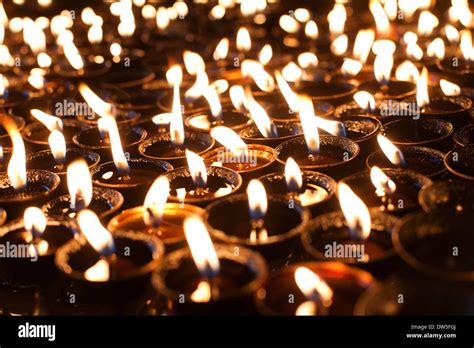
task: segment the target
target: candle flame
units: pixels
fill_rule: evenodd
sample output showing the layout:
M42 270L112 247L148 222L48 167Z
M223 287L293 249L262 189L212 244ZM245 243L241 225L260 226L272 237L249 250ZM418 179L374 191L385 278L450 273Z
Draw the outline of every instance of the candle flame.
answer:
M289 15L285 14L280 17L279 22L280 27L286 32L292 34L296 33L299 29L300 28L300 24L296 19Z
M105 282L109 280L110 278L110 270L109 263L104 259L100 259L97 263L92 266L85 271L84 276L87 280L94 282Z
M195 82L185 93L185 98L190 100L194 100L199 98L199 97L203 96L204 92L203 91L208 88L209 84L209 81L208 76L204 70L202 69L201 69L196 72L196 78Z
M252 179L249 183L246 190L248 199L249 207L249 213L252 220L260 220L264 218L267 212L268 204L267 196L264 185L257 179Z
M26 160L26 152L24 143L21 135L14 120L5 114L0 114L0 121L7 132L11 140L13 150L7 170L8 176L12 186L15 190L20 191L25 189L27 183Z
M24 225L26 231L32 235L32 239L38 238L42 235L46 228L47 224L47 220L43 212L37 207L32 206L25 209L23 217Z
M348 39L347 35L343 34L342 34L332 41L331 45L330 47L331 51L334 55L341 56L347 51L348 45Z
M89 106L91 107L93 111L101 117L105 117L112 116L115 114L113 105L104 101L95 93L89 88L87 84L83 83L79 83L79 91L81 95Z
M426 67L423 67L422 71L417 81L416 99L417 103L420 108L429 104L430 100L429 101L428 86L428 71Z
M101 224L99 219L93 211L86 209L79 211L77 218L80 229L82 233L91 246L95 250L100 254L106 256L113 254L115 251L115 247L113 238L109 231Z
M301 171L298 165L295 160L291 157L289 157L286 162L285 167L285 179L287 187L289 192L298 192L302 187L303 183L303 179Z
M376 26L377 32L379 35L384 36L388 34L390 30L390 23L387 14L380 3L379 0L371 0L369 5L370 11L372 14L374 18Z
M90 173L87 163L84 159L76 160L69 165L67 169L67 184L70 197L70 209L75 210L88 207L92 200L93 193L93 189L92 184Z
M184 144L185 135L182 114L182 109L181 105L179 88L182 80L182 70L179 65L175 65L167 71L166 75L168 82L173 88L173 95L172 112L173 116L170 123L170 136L173 144L180 146Z
M289 62L288 64L284 66L281 72L282 75L285 80L291 82L296 82L300 80L301 80L303 73L301 69L293 62Z
M367 207L364 203L352 190L349 186L343 183L338 183L338 197L341 208L353 237L357 239L366 240L369 236L371 232L371 219L369 211Z
M363 91L359 91L354 94L353 98L360 108L367 112L371 112L375 111L376 107L376 103L374 98L369 92Z
M79 52L79 51L75 45L72 41L68 41L64 42L63 47L64 54L70 65L76 70L82 70L84 67L84 62Z
M440 83L440 86L444 94L447 96L453 97L454 96L459 96L461 93L461 87L456 84L448 81L444 79L441 79L439 83Z
M445 45L443 39L439 38L436 38L428 45L427 50L427 55L430 57L435 57L439 59L443 59L445 55Z
M314 108L313 104L310 98L306 96L299 96L298 99L298 109L299 115L303 130L304 135L308 149L309 153L315 154L319 153L320 144L319 139L319 135L317 127L317 123L315 115Z
M231 101L235 109L241 112L245 112L248 108L247 104L247 97L246 99L244 88L240 85L234 85L236 86L232 86L229 90L229 94L231 99Z
M257 61L253 60L247 60L249 59L243 61L241 67L242 75L245 77L251 77L255 82L258 88L266 92L271 92L275 89L275 85L273 77L265 70L262 64Z
M329 29L332 36L338 36L344 33L344 29L347 16L346 10L343 4L339 3L335 3L333 8L328 14L327 19L329 23Z
M378 136L377 134L377 140L380 147L382 151L385 155L390 161L393 164L397 166L404 166L405 164L405 160L403 154L389 139L384 136L379 134Z
M66 142L64 136L61 131L57 130L53 130L50 134L48 138L48 142L55 160L57 164L64 164L66 156Z
M414 83L418 80L419 76L419 72L417 68L411 61L407 60L406 60L400 64L396 69L395 75L397 80L404 81L406 81Z
M439 25L439 21L437 17L435 15L428 11L422 11L419 17L418 26L417 30L419 35L423 36L427 36L431 35L434 29L435 28Z
M331 306L333 297L333 292L329 285L316 274L309 269L305 267L298 267L295 272L294 276L296 283L298 287L307 299L315 302L319 300L323 303L324 306Z
M261 64L263 65L267 65L270 61L273 55L273 51L271 45L269 44L267 44L263 46L259 53L258 59Z
M197 53L186 50L185 52L184 50L183 58L186 70L190 75L196 75L198 71L206 70L205 69L205 63L202 57Z
M317 305L315 302L311 301L305 301L298 306L295 312L295 316L312 316L316 314L317 310Z
M122 48L120 44L118 43L112 43L110 46L110 53L111 53L113 57L120 57L120 56L122 52Z
M449 24L444 27L446 37L450 43L458 43L460 39L460 35L458 30L453 26Z
M37 68L35 68L30 71L30 75L28 77L28 83L35 88L39 90L43 89L45 80L44 77L45 73L43 69Z
M30 113L34 118L46 126L50 132L54 131L55 130L62 130L63 128L63 124L62 120L58 117L51 115L48 114L40 110L36 109L31 109Z
M196 187L201 188L205 187L207 183L207 170L203 159L197 154L187 149L185 152L189 169L193 182Z
M215 61L222 60L226 59L229 49L229 39L227 38L222 38L219 42L215 49L213 54L213 58Z
M311 20L307 22L305 26L305 35L309 38L315 40L318 38L319 34L318 26L314 20Z
M254 99L249 89L246 92L247 101L248 103L249 113L251 117L255 123L259 131L264 137L269 138L278 136L276 128L274 124L271 120L264 108Z
M347 58L346 58L343 63L341 67L341 73L346 76L356 76L361 70L363 66L363 65L360 61Z
M237 50L241 52L247 52L251 50L251 46L252 46L250 34L248 30L244 27L242 27L237 31L236 44Z
M219 274L220 268L220 263L207 229L202 219L195 217L187 217L184 222L184 232L195 264L202 276L207 279L211 279Z
M239 136L236 132L229 128L224 126L218 126L211 129L210 132L211 136L225 147L230 150L233 154L237 156L247 151L247 145Z
M396 191L396 185L378 166L371 167L370 176L372 183L376 189L377 196L382 197L392 194Z
M168 12L165 7L161 6L157 9L156 14L156 23L159 30L164 30L168 27L170 23L170 19L168 13Z
M103 41L103 36L102 23L98 22L100 23L94 24L89 28L88 33L88 39L91 44L99 44Z
M346 135L346 129L343 123L339 121L326 120L326 119L316 116L315 119L317 128L323 129L324 130L332 135L337 136L341 136L345 137Z
M472 34L470 30L465 29L461 31L461 39L459 47L463 55L466 60L470 61L474 60L474 50L472 42Z
M213 88L209 86L207 86L204 90L203 96L206 99L210 106L210 109L212 117L216 119L220 119L223 117L222 106L220 101L218 92Z
M110 140L112 155L115 166L118 172L122 175L129 175L130 169L127 159L123 150L122 144L118 128L116 121L113 117L102 117L99 121L102 128L106 130Z
M293 112L297 112L298 110L298 97L296 93L290 87L287 82L279 71L275 71L275 75L279 89L286 101L289 106Z
M38 54L37 59L38 64L40 68L46 68L50 67L52 63L52 59L51 58L47 53L43 52L42 52Z
M305 69L317 67L319 63L317 56L314 53L310 52L304 52L300 54L299 54L297 58L298 63L301 68Z
M169 181L166 176L159 176L153 183L150 187L144 201L144 208L146 209L146 213L144 215L144 221L147 226L152 226L156 227L160 224L169 194L170 188Z
M374 63L374 71L375 77L379 84L384 85L382 84L387 84L390 79L392 69L393 65L393 55L388 53L384 53L376 56Z

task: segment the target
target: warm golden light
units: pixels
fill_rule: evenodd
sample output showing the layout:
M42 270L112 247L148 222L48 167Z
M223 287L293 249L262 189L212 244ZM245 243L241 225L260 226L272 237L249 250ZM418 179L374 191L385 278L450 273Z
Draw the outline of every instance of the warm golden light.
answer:
M201 188L205 187L207 183L207 170L203 159L197 154L187 149L185 151L187 162L189 169L193 182L196 187Z
M346 76L356 76L361 70L363 66L363 65L360 61L347 58L346 58L343 63L341 67L341 73Z
M317 122L315 116L314 107L312 102L310 98L306 96L298 96L298 109L299 115L303 130L306 143L308 150L311 154L315 154L319 153L320 144L319 141L319 135L317 127Z
M182 79L183 73L181 67L178 65L174 65L167 71L166 75L168 83L173 87L173 93L172 112L171 112L173 116L170 123L170 136L173 144L178 146L183 145L185 137L183 120L182 115L182 110L180 98L180 94L179 90Z
M42 210L37 207L28 207L24 212L23 218L25 230L30 233L32 238L37 238L41 236L45 230L47 225L47 220Z
M286 14L281 16L279 20L279 24L282 29L288 33L292 34L297 33L300 27L300 24L296 19L289 15Z
M253 97L249 89L246 94L248 104L248 108L250 116L253 120L259 131L264 137L268 138L276 136L276 128L265 110Z
M246 99L244 88L240 85L234 85L236 86L232 86L229 90L229 94L231 99L231 101L235 109L241 112L245 112L248 109L247 104L247 97Z
M356 239L366 240L370 236L371 230L371 219L369 211L367 207L364 203L352 190L349 186L343 183L338 183L338 197L340 205L348 226L352 234L352 237Z
M382 197L392 194L396 191L396 185L378 166L371 167L370 176L372 183L376 189L377 196Z
M185 93L185 98L188 99L193 100L197 99L202 96L203 96L204 90L208 88L209 84L209 81L208 76L204 70L202 69L201 69L196 72L196 78L195 82Z
M293 62L289 62L288 64L284 66L281 72L282 75L285 80L291 82L296 82L302 79L302 74L303 74L301 69Z
M422 107L429 104L428 83L428 71L426 67L423 67L422 71L417 81L416 99L418 107Z
M400 64L396 69L395 74L396 79L402 81L406 81L414 83L418 80L419 76L419 72L417 68L411 61L407 60L406 60Z
M319 34L319 30L317 25L315 21L313 20L311 20L307 22L305 26L305 35L309 38L314 40L318 38Z
M272 92L275 88L275 83L273 78L264 68L262 64L257 61L253 60L244 60L241 65L241 69L243 77L251 77L255 82L258 88L266 92Z
M86 209L80 211L77 217L77 220L81 231L91 246L100 254L106 256L114 253L115 249L114 241L112 236L106 228L102 226L99 219L93 211Z
M376 26L378 34L384 36L388 34L390 29L390 23L387 14L380 3L379 0L371 0L369 6L371 12L375 21Z
M290 87L287 82L279 71L275 71L275 78L276 78L279 89L287 103L293 112L297 112L298 110L298 97L296 93Z
M146 213L144 215L144 223L148 226L152 226L156 227L160 224L169 194L170 188L169 181L166 176L159 176L153 183L150 187L145 198L144 203L144 208L146 209Z
M353 57L363 64L367 63L366 62L375 39L375 32L371 29L363 29L358 31L356 38L354 42L354 47L352 51Z
M472 42L472 34L470 30L466 29L461 31L460 36L461 34L460 44L459 46L461 51L463 55L466 60L470 61L474 60L474 50Z
M335 3L333 8L328 14L327 19L329 23L329 29L332 36L338 36L344 33L344 28L347 17L346 9L343 4L339 3Z
M53 130L50 134L48 138L48 142L54 158L57 164L64 164L66 156L66 142L64 136L61 131L57 130Z
M458 43L460 39L460 35L458 30L453 26L449 24L444 27L446 37L450 43Z
M380 147L382 151L385 155L390 161L393 164L397 166L404 166L405 162L403 154L389 139L384 136L379 134L378 136L377 134L377 140Z
M243 152L247 151L247 145L239 136L236 132L229 128L224 126L213 127L210 131L212 137L235 155L239 155Z
M100 123L100 127L106 131L109 137L113 160L116 168L118 172L122 175L128 175L130 172L130 168L127 159L123 150L122 144L117 124L113 117L104 117L98 120Z
M244 27L242 27L237 31L236 44L237 50L241 52L247 52L251 50L252 45L249 31Z
M324 306L331 306L333 297L333 292L326 282L319 277L319 276L309 269L305 267L298 267L295 272L294 278L298 287L307 299L316 302L321 301Z
M212 298L216 290L212 288L212 284L213 278L219 274L220 268L220 262L204 222L200 218L194 217L187 217L184 223L184 231L192 256L197 268L204 279L198 284L198 288L193 292L192 299L196 302L209 302ZM202 285L202 281L208 284L206 285Z
M440 38L436 38L428 45L427 50L427 55L430 57L435 57L439 59L443 59L445 55L445 46L444 41Z
M161 6L158 9L157 8L155 20L156 19L157 28L160 30L164 30L168 27L170 23L170 19L168 15L168 12L165 7Z
M219 41L219 42L215 49L213 54L213 58L215 61L222 60L226 59L228 54L229 48L229 40L228 38L224 38Z
M301 68L305 69L317 67L319 62L317 57L315 53L309 52L304 52L300 54L299 54L297 58L298 63Z
M93 194L93 190L91 178L89 169L87 164L85 160L81 159L75 161L68 166L67 171L67 184L70 197L70 208L74 210L79 210L79 209L88 207L92 200Z
M84 83L79 83L79 91L82 96L87 103L92 109L93 111L101 117L113 116L115 114L113 105L104 101L95 93Z
M21 135L14 120L5 114L0 114L0 119L2 124L9 136L12 144L13 150L7 170L7 173L11 184L15 190L20 191L25 189L27 183L26 160L26 152L24 143Z
M348 39L347 35L343 34L342 34L332 41L330 48L332 53L338 56L340 56L344 54L347 50L348 46Z
M455 96L459 96L461 93L461 87L456 84L448 81L444 79L440 79L440 85L441 89L445 95L451 97Z
M251 219L255 220L259 220L264 218L267 212L268 206L267 194L263 185L258 179L252 179L249 183L246 191L248 199L249 207L249 211Z
M375 111L376 107L376 103L374 98L369 92L363 91L359 91L354 94L353 98L354 100L360 108L367 112L371 112Z
M31 109L30 113L34 118L43 124L47 127L49 131L58 130L62 130L63 128L63 124L62 120L58 117L51 115L48 114L40 110L36 109Z
M289 192L298 192L302 187L303 183L303 179L301 171L298 165L295 160L291 157L289 157L286 162L285 167L285 179L287 187Z
M205 63L202 57L198 54L194 52L186 50L183 54L183 58L186 70L189 74L194 76L195 75L200 71L206 70L205 69Z
M70 65L76 70L80 70L84 68L84 62L77 48L72 41L66 41L63 46L63 48L64 54Z
M269 44L267 44L263 46L259 53L258 58L259 62L263 65L267 65L270 61L273 55L273 53L272 46Z
M428 11L422 11L419 17L418 26L417 30L419 35L423 36L427 36L431 35L435 27L439 26L439 21L437 17L435 15Z
M374 63L374 71L375 77L378 83L383 85L389 82L393 65L393 54L380 54L376 56Z

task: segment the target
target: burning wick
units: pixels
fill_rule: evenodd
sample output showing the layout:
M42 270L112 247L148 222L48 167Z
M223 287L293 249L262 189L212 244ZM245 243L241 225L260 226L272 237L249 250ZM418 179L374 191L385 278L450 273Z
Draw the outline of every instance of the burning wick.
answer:
M377 141L381 149L387 158L388 158L391 163L397 166L405 167L405 160L403 154L389 139L384 136L379 134L378 136L377 134Z
M368 209L364 202L357 196L347 184L339 183L338 186L338 197L341 209L353 238L359 240L366 240L369 238L371 231L371 217Z
M196 195L204 195L206 190L207 180L207 170L203 160L199 155L191 151L186 149L185 151L188 165L193 182L196 188Z
M333 297L333 292L326 282L308 268L304 267L298 267L296 270L294 275L297 286L308 300L300 304L297 309L295 314L299 316L304 315L314 315L317 311L317 302L321 302L325 308L331 306Z
M300 119L302 126L305 139L309 154L309 158L312 160L316 160L316 156L320 153L320 145L318 129L318 122L315 113L313 104L310 98L306 96L299 96L298 99L298 108Z
M247 189L247 193L249 205L249 209L250 221L252 229L250 236L250 241L255 244L259 242L263 242L267 241L268 237L268 232L264 226L264 218L267 212L268 204L267 196L265 189L263 185L260 181L256 179L252 179L249 183Z
M64 136L61 131L54 129L50 134L48 138L48 142L50 146L52 153L56 163L57 168L62 169L64 166L66 158L66 142Z
M115 263L117 259L117 255L115 253L115 243L109 231L102 226L99 219L95 213L90 210L86 209L78 213L78 222L81 232L92 247L95 250L100 254L100 259L95 264L85 271L84 275L87 280L95 282L104 282L110 280L110 264Z
M49 246L47 241L40 239L47 226L47 221L45 216L39 208L35 207L28 207L24 213L24 224L25 230L29 233L31 238L28 242L30 243L30 251L39 255L43 255L47 253Z
M396 190L396 185L379 167L375 166L371 168L370 174L371 180L376 189L375 194L381 198L382 202L384 205L384 209L393 210L394 208L391 197Z
M184 230L187 242L190 248L193 259L200 273L204 280L200 281L196 290L192 293L191 298L194 302L208 302L212 299L217 299L219 296L219 290L215 282L220 270L220 263L217 254L205 225L201 219L196 217L188 217L184 222Z
M75 211L78 211L87 207L88 207L92 199L93 194L93 190L92 183L88 166L84 159L79 159L70 164L67 169L67 181L68 189L70 196L70 208Z
M166 176L161 176L156 179L151 186L145 198L144 202L144 206L146 210L146 214L144 216L144 221L146 225L156 228L161 224L163 213L169 193L170 189L169 182Z

